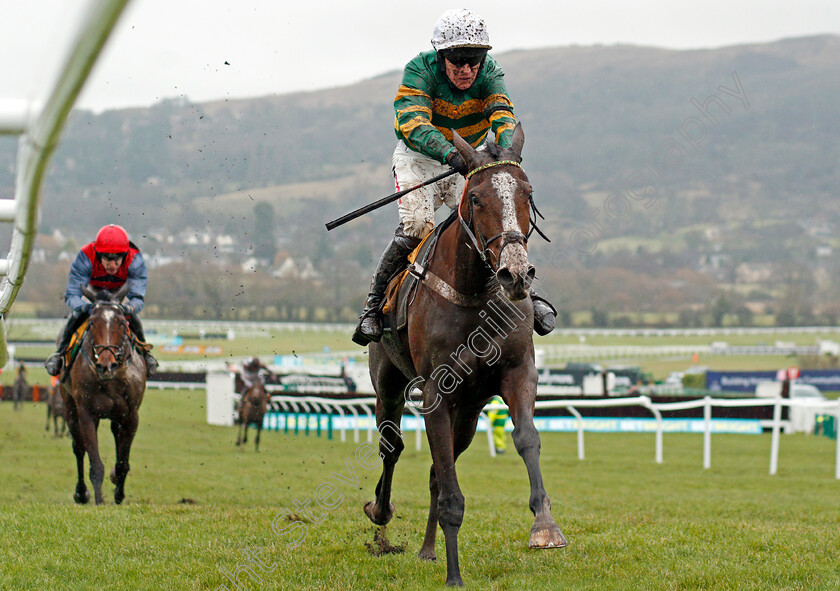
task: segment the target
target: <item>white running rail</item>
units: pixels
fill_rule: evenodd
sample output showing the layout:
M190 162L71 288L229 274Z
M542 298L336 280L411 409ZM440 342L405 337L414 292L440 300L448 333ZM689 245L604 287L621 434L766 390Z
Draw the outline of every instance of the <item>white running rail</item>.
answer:
M40 191L50 158L58 144L61 133L68 116L82 88L108 37L129 0L93 0L88 7L86 16L81 20L61 70L43 105L32 104L23 100L8 99L0 101L0 134L19 136L16 166L15 195L13 199L0 199L0 221L14 224L10 247L6 259L0 259L0 368L8 361L5 325L5 319L24 280L37 230Z

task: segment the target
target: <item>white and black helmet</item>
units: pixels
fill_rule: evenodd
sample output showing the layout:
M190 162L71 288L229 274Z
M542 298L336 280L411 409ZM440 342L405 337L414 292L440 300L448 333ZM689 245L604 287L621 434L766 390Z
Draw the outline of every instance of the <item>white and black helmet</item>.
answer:
M491 49L486 25L483 19L475 13L468 9L451 9L443 13L435 25L431 42L435 50L439 52L444 50L458 48L478 48L486 50Z

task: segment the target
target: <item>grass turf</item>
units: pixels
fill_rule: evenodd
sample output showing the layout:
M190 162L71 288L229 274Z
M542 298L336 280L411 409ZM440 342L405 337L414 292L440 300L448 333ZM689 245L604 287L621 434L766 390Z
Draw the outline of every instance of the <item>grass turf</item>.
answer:
M72 501L76 470L69 439L56 439L44 430L44 406L29 404L17 414L9 403L0 404L0 589L209 589L236 588L223 573L238 574L241 589L423 589L444 587L445 567L442 535L438 537L436 564L417 560L428 508L429 447L415 452L413 433L406 433L407 447L397 467L394 485L395 518L387 528L391 543L406 547L406 553L375 557L366 550L376 531L360 509L372 496L380 468L366 469L354 454L361 444L263 431L260 454L254 453L252 438L245 449L234 447L235 429L206 425L203 392L148 392L143 406L123 506L113 506L112 485L105 480L106 506L76 506ZM563 550L533 551L526 548L532 517L528 508L528 481L522 460L512 451L492 460L481 432L471 447L458 462L459 480L466 499L466 513L459 540L462 573L468 587L498 589L835 589L840 587L840 482L834 479L834 441L825 438L800 435L783 436L777 476L768 476L770 436L718 435L712 437L712 469L703 470L701 435L665 435L664 465L655 465L652 434L586 434L586 461L577 461L575 434L543 434L542 468L556 519L571 543ZM114 461L113 441L107 423L99 431L107 474Z

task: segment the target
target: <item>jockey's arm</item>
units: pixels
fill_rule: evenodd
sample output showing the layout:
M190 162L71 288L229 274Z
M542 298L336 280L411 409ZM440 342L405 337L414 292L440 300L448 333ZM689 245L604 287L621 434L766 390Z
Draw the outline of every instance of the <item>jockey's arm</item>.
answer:
M68 307L72 310L77 310L87 308L88 304L83 298L82 287L88 284L92 275L92 265L89 259L80 251L70 268L65 294L65 301Z
M127 280L129 288L127 295L127 305L130 306L133 314L138 314L143 310L147 283L147 272L145 262L141 253L138 252L134 257L128 269L128 275Z

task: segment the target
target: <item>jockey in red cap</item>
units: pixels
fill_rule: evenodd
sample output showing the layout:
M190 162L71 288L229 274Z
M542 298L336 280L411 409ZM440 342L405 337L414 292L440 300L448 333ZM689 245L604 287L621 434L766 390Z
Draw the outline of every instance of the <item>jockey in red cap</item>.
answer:
M138 314L143 310L147 281L146 265L138 248L130 241L126 232L122 227L112 224L100 228L95 240L82 248L71 266L65 293L65 301L71 310L57 350L44 363L48 373L57 376L63 364L63 357L73 334L88 316L92 304L83 299L82 286L87 285L99 289L116 290L128 283L127 303L124 307L130 329L140 341L145 342L144 332ZM148 351L144 351L148 376L154 375L158 364Z

